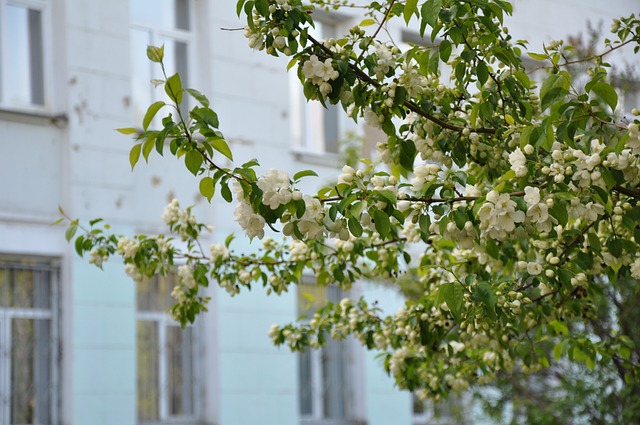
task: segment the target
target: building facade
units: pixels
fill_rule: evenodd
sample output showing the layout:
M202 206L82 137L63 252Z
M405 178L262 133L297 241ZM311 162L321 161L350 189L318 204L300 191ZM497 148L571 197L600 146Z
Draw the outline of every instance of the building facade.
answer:
M313 167L324 179L336 174L338 140L348 132L376 138L334 110L325 111L306 101L285 71L287 62L249 49L232 1L188 0L116 0L105 2L78 0L0 0L0 175L4 183L0 187L0 425L34 424L101 425L165 424L272 425L402 425L431 423L431 410L417 408L414 416L411 394L396 390L373 353L364 351L351 341L330 344L323 350L299 355L272 346L266 332L273 323L289 323L310 307L302 291L313 293L315 299L333 299L341 294L305 285L284 295L267 297L259 288L232 298L214 287L208 312L183 331L167 317L171 278L134 285L115 260L98 269L76 255L65 240L63 227L50 225L59 217L59 207L70 216L86 220L102 216L117 233L166 232L159 215L165 204L175 196L184 205L194 205L198 218L216 226L211 240L220 241L239 228L232 222L232 206L219 201L208 204L198 193L194 178L173 158L152 157L149 164L130 171L128 156L133 142L113 130L139 123L148 105L163 95L148 82L160 72L145 57L146 44L165 44L168 69L182 73L184 85L208 94L239 162L258 156L264 171L274 166L290 171ZM570 0L530 2L521 0L515 3L516 14L509 26L516 38L530 38L533 46L583 30L587 19L600 20L635 12L625 0L575 2ZM359 16L319 13L318 33L330 36L361 21ZM385 288L364 286L358 290L392 313L404 302L398 294ZM415 41L415 34L403 27L388 29L398 40Z

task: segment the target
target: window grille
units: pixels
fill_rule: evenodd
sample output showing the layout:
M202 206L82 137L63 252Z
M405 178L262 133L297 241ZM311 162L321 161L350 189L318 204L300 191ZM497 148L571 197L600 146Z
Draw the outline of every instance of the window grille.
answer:
M11 260L0 259L0 425L36 424L44 425L57 423L59 354L57 313L58 309L58 269L50 262L37 259Z
M138 309L137 332L137 385L138 419L140 423L157 423L178 421L182 423L196 423L198 417L196 367L196 328L191 326L184 329L167 314L167 310L175 303L170 294L174 286L174 276L164 277L159 276L137 284L137 305Z

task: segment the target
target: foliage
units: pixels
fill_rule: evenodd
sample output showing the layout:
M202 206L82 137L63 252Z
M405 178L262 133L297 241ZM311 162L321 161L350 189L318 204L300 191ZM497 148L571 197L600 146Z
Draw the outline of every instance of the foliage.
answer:
M411 272L424 288L395 315L386 317L363 299L326 304L307 322L273 327L269 334L275 343L296 350L323 345L327 337L342 338L352 334L367 348L385 351L384 366L400 387L436 400L472 386L489 384L516 371L531 373L563 367L615 372L612 381L637 394L639 342L620 315L613 315L605 333L597 330L593 320L601 305L610 306L637 292L640 275L640 144L638 123L618 120L618 94L608 79L607 54L625 46L638 52L640 21L633 16L615 21L602 53L570 60L564 42L551 43L541 52L528 52L526 42L512 40L502 21L513 8L504 0L442 0L373 2L364 6L368 17L339 39L317 40L309 34L314 8L297 0L239 0L236 10L248 20L244 31L251 47L274 56L290 56L307 98L340 105L349 116L383 131L388 140L377 147L378 160L363 160L357 169L345 165L337 184L320 189L316 195L302 194L296 184L316 174L308 169L292 176L276 169L258 177L256 159L230 169L220 165L234 158L207 98L196 90L184 88L177 73L160 81L172 103L157 102L149 107L141 129L119 129L138 141L129 154L132 167L155 151L184 159L185 167L199 179L200 194L211 201L217 191L226 202L236 202L235 218L249 238L263 239L262 248L242 255L232 251L233 236L205 251L197 240L207 227L174 200L162 215L172 235L186 243L177 247L171 237L139 235L132 238L112 236L96 222L75 240L78 254L91 253L90 261L99 266L111 255L122 255L127 272L134 279L170 271L175 259L181 259L172 315L183 324L193 321L207 305L198 289L213 281L233 295L258 283L279 295L311 272L319 285L334 284L346 289L361 278L395 280ZM399 18L439 45L436 50L416 45L405 51L379 37L382 27ZM539 85L530 79L521 59L526 55L540 62L547 73ZM580 86L566 67L579 62L587 67L588 78ZM163 47L148 46L148 58L163 67ZM187 95L199 102L186 116L182 108ZM159 131L148 128L158 113L165 112ZM452 82L441 81L441 66L451 68ZM72 239L79 224L75 220L66 237ZM329 5L335 8L351 6L342 2Z

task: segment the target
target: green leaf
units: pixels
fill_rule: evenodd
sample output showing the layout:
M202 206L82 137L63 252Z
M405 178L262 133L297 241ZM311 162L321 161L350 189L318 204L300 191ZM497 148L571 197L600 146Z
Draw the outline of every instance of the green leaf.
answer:
M421 14L423 19L426 23L432 27L436 25L439 14L442 7L442 0L428 0L424 2L421 8Z
M318 175L317 173L311 170L303 170L294 174L293 179L295 181L296 181L303 177L309 176L313 176L317 177Z
M456 319L459 320L464 297L464 288L459 283L451 282L444 285L445 287L443 291L444 300L445 302Z
M208 108L210 104L210 103L207 97L198 91L194 89L193 89L188 88L184 90L186 91L200 103L203 107Z
M221 194L224 200L228 202L229 203L233 200L233 196L227 182L223 183L225 184L221 184Z
M614 88L610 85L606 83L602 82L598 82L593 85L591 91L599 97L614 111L617 105L618 101L618 96Z
M225 156L229 159L233 161L233 156L231 151L228 145L224 139L220 138L216 138L216 139L209 140L209 142L214 149L219 152Z
M486 313L490 318L494 319L498 318L495 309L497 301L495 294L492 289L490 285L486 282L479 282L476 286L473 291L473 296L476 300L481 302Z
M370 26L375 24L375 20L368 18L370 19L365 19L360 22L358 26L363 27Z
M568 217L568 212L566 206L564 202L556 202L549 210L549 214L558 220L559 224L563 226L567 225Z
M210 203L215 191L215 183L212 177L205 177L200 181L199 188L200 192Z
M150 136L144 141L142 149L142 155L146 162L148 162L148 158L155 145L156 137L158 137L154 134L154 135Z
M78 224L77 220L73 220L69 225L65 232L65 237L68 242L70 242L73 238L77 232Z
M488 79L489 75L488 67L486 65L484 61L479 61L477 65L476 70L478 81L481 87L485 84Z
M380 235L383 239L389 235L390 229L391 223L390 225L390 220L388 215L382 211L378 209L373 209L373 214L375 229Z
M165 85L165 91L171 100L172 100L177 104L181 104L183 95L182 86L181 80L179 74L176 73L168 78Z
M219 124L219 120L217 114L212 110L208 108L194 108L190 113L193 118L197 120L205 123L210 126L214 128L218 128Z
M407 26L412 16L413 15L418 13L418 8L417 6L418 0L407 0L404 7L403 14L404 19Z
M567 351L568 341L566 340L562 340L554 346L553 352L554 356L554 358L557 362Z
M140 157L142 145L141 143L134 145L130 151L129 155L129 159L132 170L133 170Z
M447 62L451 54L452 50L452 46L450 42L445 39L440 42L439 49L440 58L443 62Z
M356 237L360 237L363 233L363 228L359 221L356 219L352 217L351 216L348 220L348 227L350 232Z
M533 59L536 60L543 61L547 59L548 59L548 55L529 52L526 54Z
M610 240L609 240L607 244L607 247L609 251L614 257L619 258L622 254L623 249L622 248L622 244L620 240L621 239L615 238Z
M165 106L165 102L161 101L157 101L150 105L143 119L143 130L145 130L146 131L149 125L159 110L164 106Z
M553 87L547 92L545 94L541 99L541 110L543 111L553 104L563 99L568 95L569 91L563 87Z
M82 235L75 239L75 249L77 254L81 257L83 257L83 248L84 238Z
M135 134L139 132L139 130L135 128L119 128L115 130L119 132L122 134L128 135Z
M148 58L153 62L159 63L162 62L164 54L164 45L163 45L159 47L148 45L147 48L146 53Z
M187 168L192 174L196 175L199 171L204 159L202 154L197 149L192 149L186 153L185 158L185 164Z

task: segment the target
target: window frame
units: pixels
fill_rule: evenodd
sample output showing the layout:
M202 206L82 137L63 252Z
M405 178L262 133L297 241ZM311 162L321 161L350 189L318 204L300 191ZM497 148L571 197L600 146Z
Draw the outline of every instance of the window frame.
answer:
M51 34L51 10L53 6L51 1L41 0L0 0L0 111L12 111L30 114L42 114L48 112L52 109L51 101L52 97L51 91L53 84L53 68L51 64L51 53L54 49ZM10 84L5 69L10 61L6 56L10 39L5 21L8 6L17 6L40 12L40 28L41 68L42 75L39 82L42 86L42 105L31 101L27 103L11 102L5 99L5 87Z
M0 425L16 425L11 423L11 380L12 323L14 319L49 320L49 377L50 381L49 412L51 423L41 425L51 425L58 424L60 419L61 385L60 367L61 363L60 312L61 291L60 284L60 268L58 259L29 256L0 256L0 268L16 271L17 270L46 273L48 278L48 284L50 288L48 308L36 307L10 307L0 306L0 349L6 342L6 348L0 350L0 397Z
M189 29L173 28L159 24L151 24L147 22L136 21L129 9L129 29L130 35L133 30L148 32L150 37L149 45L160 46L163 39L168 39L174 42L182 42L186 44L186 74L176 69L172 69L170 64L167 70L169 77L174 73L179 72L183 80L183 88L192 87L195 76L195 47L197 24L196 10L198 6L195 1L187 0ZM151 82L146 81L150 101L147 105L143 105L140 117L136 117L136 104L135 93L132 89L132 112L140 123L147 108L153 103L160 100L169 101L163 90L154 86ZM148 68L151 79L163 79L157 64L148 61L145 55L144 59ZM142 55L145 53L134 51L133 41L130 45L130 57ZM184 96L182 112L185 113L188 106L189 98ZM160 117L155 117L153 123L159 127ZM132 69L132 83L135 83L134 77ZM132 2L137 0L128 0Z
M297 65L289 71L289 98L290 108L292 151L301 160L306 160L310 162L317 162L325 158L328 165L336 165L335 160L340 152L340 143L348 129L344 114L339 103L334 105L327 102L325 109L318 100L307 101L303 93L303 88L297 75ZM347 26L351 18L343 15L316 10L313 15L316 26L330 26L331 30L327 37L337 37L343 27ZM331 115L336 127L330 131L335 133L335 140L329 140L332 150L327 149L327 137L326 133L328 113ZM321 136L312 130L318 128L322 129ZM314 161L313 156L319 157Z
M146 425L160 425L175 424L194 425L203 423L203 401L204 395L202 382L199 378L201 370L201 345L199 337L199 327L196 323L186 327L191 330L191 385L193 414L172 415L169 411L171 393L169 389L169 377L170 373L169 354L167 347L168 333L169 328L177 328L184 332L179 323L172 319L168 311L152 310L140 310L138 304L138 298L140 294L136 291L136 332L139 322L150 322L156 325L154 330L157 334L158 369L156 373L158 378L158 420L141 420L136 402L136 423ZM138 376L138 367L137 360L140 348L137 331L136 334L136 383ZM173 274L164 277L171 284L177 277ZM138 398L140 389L136 386L136 401ZM155 276L153 280L159 278Z

